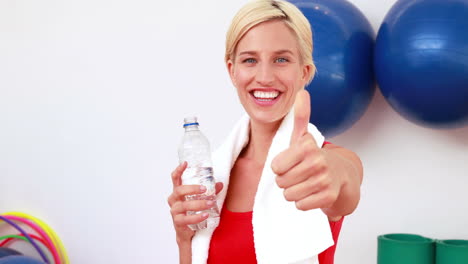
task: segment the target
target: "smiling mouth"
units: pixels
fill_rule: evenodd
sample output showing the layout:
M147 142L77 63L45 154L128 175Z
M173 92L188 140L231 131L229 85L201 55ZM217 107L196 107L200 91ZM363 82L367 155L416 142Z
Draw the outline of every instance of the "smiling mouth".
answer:
M261 102L269 102L275 100L280 94L280 92L278 91L263 91L255 90L252 92L251 93L255 99Z

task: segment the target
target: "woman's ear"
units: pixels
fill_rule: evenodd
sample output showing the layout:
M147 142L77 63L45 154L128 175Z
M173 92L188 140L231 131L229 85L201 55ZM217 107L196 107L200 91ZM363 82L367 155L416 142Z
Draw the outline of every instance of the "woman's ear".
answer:
M226 62L226 66L230 77L233 84L235 85L236 82L234 72L234 64L232 60L230 59Z
M304 65L303 71L303 75L302 77L305 85L307 85L313 79L315 75L316 69L315 65L311 64L306 64L308 65Z

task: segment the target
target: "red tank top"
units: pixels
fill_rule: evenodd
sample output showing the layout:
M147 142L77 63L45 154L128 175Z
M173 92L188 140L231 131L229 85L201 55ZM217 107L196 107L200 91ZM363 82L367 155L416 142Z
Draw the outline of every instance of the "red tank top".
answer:
M257 264L253 237L252 216L252 212L232 212L223 207L221 214L219 225L213 234L210 244L208 264L236 264L240 263L245 264ZM333 264L335 251L344 216L338 222L330 222L330 227L335 244L319 254L319 264Z

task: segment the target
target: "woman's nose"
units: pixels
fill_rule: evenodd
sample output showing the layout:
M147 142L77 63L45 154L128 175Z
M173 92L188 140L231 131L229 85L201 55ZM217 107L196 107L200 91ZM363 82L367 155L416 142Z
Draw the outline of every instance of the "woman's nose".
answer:
M261 63L258 65L258 69L256 73L256 80L260 85L265 86L270 86L273 84L274 80L274 70L272 66L268 63Z

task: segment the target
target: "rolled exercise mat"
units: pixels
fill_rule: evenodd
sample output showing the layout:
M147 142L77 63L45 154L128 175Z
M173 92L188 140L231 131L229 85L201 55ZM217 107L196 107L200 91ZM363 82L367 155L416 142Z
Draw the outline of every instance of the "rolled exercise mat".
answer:
M435 244L434 240L419 235L411 234L386 234L378 237L378 249L377 264L435 264Z
M468 264L468 240L436 240L436 264Z

